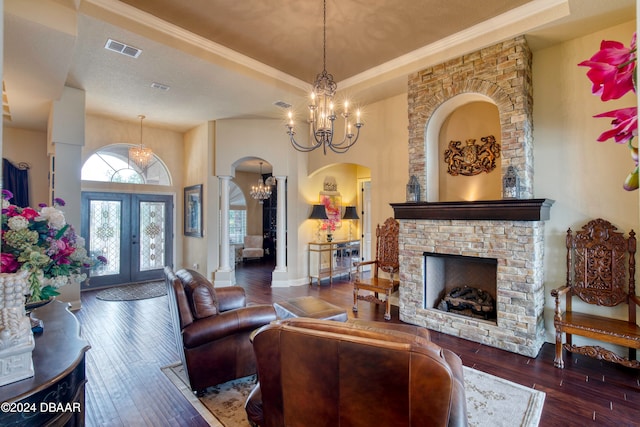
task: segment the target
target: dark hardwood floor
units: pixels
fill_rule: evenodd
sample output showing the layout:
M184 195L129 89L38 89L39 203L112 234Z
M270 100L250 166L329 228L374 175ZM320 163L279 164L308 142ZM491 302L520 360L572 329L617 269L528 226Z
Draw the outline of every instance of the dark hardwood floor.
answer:
M205 422L159 369L179 360L171 328L166 296L139 301L125 302L106 302L95 298L96 290L82 293L82 309L75 313L82 325L82 334L92 345L87 354L86 426L207 426ZM636 426L640 424L640 371L576 355L565 356L566 367L563 371L553 367L554 345L545 344L537 358L533 359L454 337L433 332L431 340L458 353L465 365L546 392L546 398L540 426ZM271 303L296 296L313 295L345 308L351 318L352 289L346 280L334 281L333 285L274 288L269 287L271 266L252 262L238 265L236 273L238 284L245 288L250 303ZM361 301L357 318L383 321L384 308ZM392 307L392 322L398 322L398 307Z

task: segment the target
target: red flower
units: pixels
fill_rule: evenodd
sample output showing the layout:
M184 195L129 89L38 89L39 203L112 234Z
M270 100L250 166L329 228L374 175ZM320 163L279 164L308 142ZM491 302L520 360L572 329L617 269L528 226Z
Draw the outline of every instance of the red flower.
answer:
M11 205L7 208L2 210L4 215L5 213L8 217L12 217L20 215L18 208L16 205Z
M71 264L70 256L75 250L74 246L69 245L63 238L62 240L52 241L52 248L54 247L58 250L50 257L54 260L59 264Z
M614 137L615 142L620 143L624 143L630 141L633 137L637 135L637 107L631 107L611 111L595 115L596 118L603 117L611 117L615 119L611 121L613 128L602 133L597 140L601 142Z
M15 273L19 269L20 265L14 256L14 255L6 253L0 253L0 272L5 273Z
M27 207L22 210L21 216L30 221L39 216L39 213L35 210L29 207Z
M636 34L634 33L630 47L626 48L622 43L615 41L601 41L600 50L593 55L590 60L584 61L578 64L580 66L586 66L591 68L587 73L588 78L593 82L592 93L599 95L603 101L620 98L629 91L635 91L633 80L633 76L635 68L636 52Z

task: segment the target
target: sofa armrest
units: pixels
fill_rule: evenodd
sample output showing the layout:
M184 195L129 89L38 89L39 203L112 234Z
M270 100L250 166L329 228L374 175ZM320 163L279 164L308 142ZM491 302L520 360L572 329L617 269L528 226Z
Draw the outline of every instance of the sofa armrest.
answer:
M184 348L194 348L199 346L233 334L247 330L252 330L276 320L276 312L272 305L254 305L224 312L214 316L199 320L184 328L182 332Z
M467 426L467 411L466 398L464 386L463 365L460 357L453 352L447 349L442 349L442 356L446 361L452 372L453 378L453 385L451 406L450 413L450 421L449 426L453 427L456 426Z
M244 288L237 286L230 286L226 287L215 288L216 296L218 303L220 312L223 312L245 307L246 305L246 296Z

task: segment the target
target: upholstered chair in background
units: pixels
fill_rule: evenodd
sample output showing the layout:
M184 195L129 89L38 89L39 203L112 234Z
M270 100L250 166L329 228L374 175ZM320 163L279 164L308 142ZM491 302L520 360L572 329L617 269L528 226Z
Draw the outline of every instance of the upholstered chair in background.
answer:
M242 251L242 257L244 262L246 259L255 258L261 258L264 256L263 239L263 235L248 235L244 237L244 247Z

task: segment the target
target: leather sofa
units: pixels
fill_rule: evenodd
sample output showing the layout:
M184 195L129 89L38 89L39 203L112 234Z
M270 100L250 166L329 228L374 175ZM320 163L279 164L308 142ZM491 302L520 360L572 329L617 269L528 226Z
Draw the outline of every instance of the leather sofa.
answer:
M203 276L195 271L182 269L174 273L170 267L165 267L164 271L168 289L169 303L178 350L189 379L191 389L199 395L208 387L256 373L255 355L250 340L251 333L258 328L276 319L276 313L272 305L247 305L244 288L237 286L216 288Z
M259 383L251 392L245 405L249 421L256 425L269 427L290 426L312 427L317 426L467 426L467 418L462 363L457 355L431 342L426 329L406 325L390 325L386 327L377 322L352 322L342 323L302 318L277 321L261 328L253 334L252 340L257 359Z

